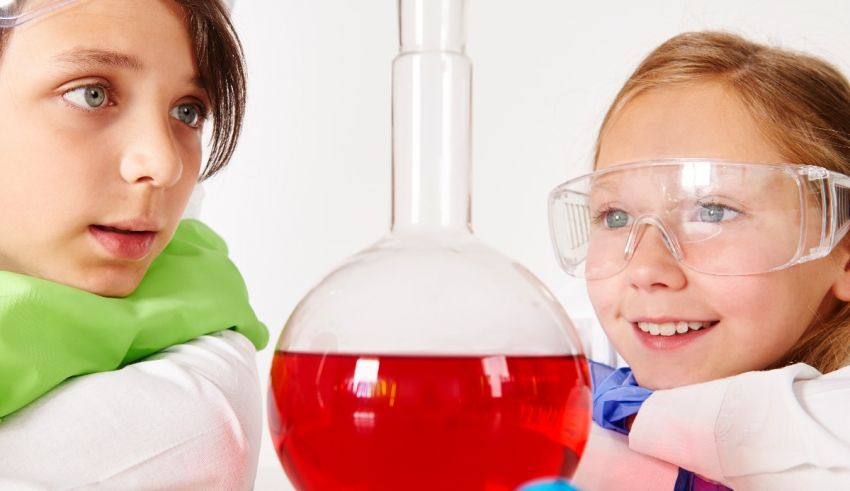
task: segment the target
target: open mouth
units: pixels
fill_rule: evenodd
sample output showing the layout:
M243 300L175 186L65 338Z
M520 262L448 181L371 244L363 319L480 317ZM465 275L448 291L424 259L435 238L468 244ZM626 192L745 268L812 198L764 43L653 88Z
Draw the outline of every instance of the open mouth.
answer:
M633 322L634 327L652 336L663 336L667 337L679 335L686 335L690 333L713 327L720 322L716 320L711 321L680 321L659 323L647 322Z
M138 260L148 255L153 247L157 232L146 230L133 230L101 225L91 225L89 228L90 233L97 242L101 245L103 249L113 257L124 260Z
M135 234L150 234L155 232L143 230L128 230L112 227L100 225L92 225L93 228L106 232L126 234L130 235Z

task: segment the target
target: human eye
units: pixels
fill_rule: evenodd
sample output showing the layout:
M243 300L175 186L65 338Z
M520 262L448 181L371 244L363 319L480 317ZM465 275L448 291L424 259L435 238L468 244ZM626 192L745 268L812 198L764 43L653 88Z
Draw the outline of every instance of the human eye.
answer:
M192 128L196 129L202 127L204 122L206 119L206 110L204 106L199 103L190 102L188 103L182 103L172 108L170 115L174 118Z
M719 223L735 219L741 215L741 211L732 207L718 203L699 203L697 212L699 221L706 223Z
M609 207L607 207L595 213L593 217L593 223L597 225L604 223L604 226L609 229L617 229L625 227L630 223L631 219L630 215L626 212L622 210Z
M108 88L102 84L89 84L84 86L76 87L65 92L61 95L67 102L81 109L88 111L96 111L111 104Z

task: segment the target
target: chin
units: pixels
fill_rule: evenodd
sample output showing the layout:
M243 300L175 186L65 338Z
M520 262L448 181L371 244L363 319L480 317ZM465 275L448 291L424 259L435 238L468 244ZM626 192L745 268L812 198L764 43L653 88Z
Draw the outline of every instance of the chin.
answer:
M140 272L123 270L114 270L94 275L81 281L79 285L72 284L70 285L100 296L120 298L127 297L135 291L141 282L145 271Z
M643 387L653 390L658 390L671 389L684 386L706 382L726 377L735 373L727 373L715 370L710 370L706 372L700 372L698 368L688 373L680 366L668 366L664 367L656 365L648 369L642 370L633 366L633 372L638 383Z
M681 373L681 367L661 367L657 365L651 368L643 370L633 366L632 369L638 383L643 387L653 390L662 390L675 388L696 383L703 381L698 376Z
M137 289L139 282L132 285L122 285L105 287L96 291L90 290L93 293L103 297L122 298L130 295Z

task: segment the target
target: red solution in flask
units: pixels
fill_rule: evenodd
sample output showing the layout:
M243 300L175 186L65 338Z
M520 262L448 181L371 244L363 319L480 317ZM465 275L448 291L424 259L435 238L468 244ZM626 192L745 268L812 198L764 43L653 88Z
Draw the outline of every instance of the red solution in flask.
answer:
M537 478L557 476L571 477L584 448L590 424L589 381L584 356L423 356L348 354L321 354L277 351L273 360L269 399L270 428L278 456L296 488L306 490L510 490Z

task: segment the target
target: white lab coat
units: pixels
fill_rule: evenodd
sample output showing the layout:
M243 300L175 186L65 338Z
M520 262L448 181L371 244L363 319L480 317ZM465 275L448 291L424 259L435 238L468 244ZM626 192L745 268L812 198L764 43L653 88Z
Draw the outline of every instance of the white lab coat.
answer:
M28 406L4 418L0 425L0 490L114 489L129 490L247 490L253 487L262 430L261 395L255 361L255 349L249 340L234 331L223 331L171 347L142 361L115 371L92 374L71 379Z
M576 482L582 490L628 489L649 489L672 490L678 467L683 467L739 491L762 490L850 490L850 366L824 375L808 365L797 364L780 369L747 373L710 382L655 392L644 402L628 437L594 427L585 456L576 475Z
M669 463L641 454L629 448L627 436L617 432L601 428L594 423L591 427L589 438L581 460L572 481L580 491L672 491L677 477L678 467Z

